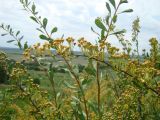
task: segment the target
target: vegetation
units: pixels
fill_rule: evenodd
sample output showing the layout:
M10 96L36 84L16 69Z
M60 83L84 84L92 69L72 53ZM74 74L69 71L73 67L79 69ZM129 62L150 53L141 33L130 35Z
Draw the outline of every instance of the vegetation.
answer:
M110 0L105 4L108 11L107 17L103 18L97 18L95 21L96 26L100 29L100 33L96 32L92 27L91 30L98 36L96 45L89 42L84 38L81 38L77 40L71 37L66 38L62 37L58 38L54 38L54 33L58 30L56 26L49 32L47 28L48 24L47 18L42 18L37 11L35 4L26 0L19 0L25 10L29 12L31 16L29 17L40 27L36 29L41 32L40 39L46 41L42 44L38 43L30 47L26 42L22 45L23 36L20 35L20 31L14 32L10 25L1 24L0 28L6 32L3 36L10 34L14 39L7 42L16 42L19 48L24 51L23 54L25 61L7 64L7 57L4 53L0 52L0 74L2 81L9 81L7 86L2 86L0 90L0 118L3 120L81 120L160 120L160 50L160 46L156 38L152 38L149 40L151 48L149 53L143 49L143 55L140 54L139 47L139 41L138 36L140 32L140 21L138 17L134 22L133 20L131 38L125 38L126 29L117 30L116 23L120 14L128 13L133 11L131 8L123 11L119 11L119 7L129 2L126 0L119 0L117 5L114 0ZM88 62L84 65L78 64L74 64L72 60L78 58L73 51L75 46L78 46ZM123 48L118 48L109 43L110 36L115 36L119 41ZM54 66L54 61L58 58L60 58L64 64L64 66ZM36 66L30 69L29 64L35 65ZM45 58L50 57L51 61ZM42 83L46 83L44 87Z

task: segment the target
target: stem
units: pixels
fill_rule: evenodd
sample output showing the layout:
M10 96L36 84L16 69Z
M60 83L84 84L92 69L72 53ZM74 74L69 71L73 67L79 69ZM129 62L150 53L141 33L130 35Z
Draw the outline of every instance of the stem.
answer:
M138 32L136 32L136 39L135 37L136 41L136 49L138 62L140 62L140 59L139 48L138 36Z
M95 58L91 58L89 59L93 59L100 62L105 64L113 69L113 70L123 73L128 76L135 79L136 80L140 81L137 77L131 74L124 70L120 69L114 69L116 68L109 63L108 62L99 60ZM144 87L149 90L150 90L156 94L160 97L160 93L146 84L147 83L143 83Z
M109 26L108 29L106 37L105 35L104 41L106 41L109 35L110 31L113 21L114 16L116 15L120 5L120 2L119 2L117 7L111 20L110 24L107 26Z
M54 78L52 77L54 77L52 68L52 64L51 62L49 69L49 74L48 75L50 76L48 76L51 83L54 95L55 103L57 108L57 96L55 86Z
M98 112L100 116L100 94L101 90L100 92L100 86L99 73L99 62L97 60L97 62L96 71L97 69L96 74L97 85L98 91L97 97L98 105Z
M113 71L108 70L109 73L110 71L111 77L111 81L113 81L113 86L114 84L113 89L114 87L116 97L119 98L120 97L119 94L118 90L119 86L118 87L115 81L115 78L113 76L111 72ZM107 74L107 73L106 72L106 74Z
M71 73L74 77L76 82L77 82L79 88L82 94L84 103L85 111L86 115L86 119L89 120L89 116L87 106L87 101L84 94L83 88L82 88L80 83L79 80L79 79L74 72L71 66L68 62L64 56L63 58L68 66L69 69Z
M31 104L37 111L38 112L40 112L40 109L39 108L32 99L30 95L29 98L28 98ZM19 89L23 92L25 92L21 85L18 85ZM43 119L44 119L44 116L42 115L39 116ZM35 116L35 117L37 120L39 119Z
M138 60L140 60L139 48L139 44L137 39L136 47L137 45L137 50Z
M56 107L57 107L57 96L55 87L54 80L51 78L49 78L50 82L52 86L52 88L54 95L54 99Z
M47 31L46 28L44 28L42 23L39 19L32 11L28 6L25 6L26 11L28 8L29 12L33 13L32 14L37 20L42 27L44 31L48 37L48 38L52 38L51 37ZM26 10L26 8L27 8L27 9Z
M0 27L2 28L2 29L8 33L9 33L9 35L14 38L17 42L17 45L19 41L20 43L20 40L12 33L10 33L10 31L5 28ZM23 48L20 48L21 51Z

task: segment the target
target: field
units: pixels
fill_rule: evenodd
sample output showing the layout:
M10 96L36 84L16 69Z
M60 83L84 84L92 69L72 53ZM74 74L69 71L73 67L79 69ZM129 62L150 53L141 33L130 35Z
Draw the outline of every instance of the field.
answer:
M36 70L38 71L34 70L30 70L28 71L33 78L38 78L40 80L40 84L42 88L48 89L51 88L51 85L48 79L47 74L46 72L42 70L43 71ZM6 53L6 54L9 59L13 59L13 60L21 62L23 59L22 51L18 50L20 49L12 48L0 48L1 51ZM65 65L65 63L62 59L62 58L59 57L54 60L53 60L50 58L46 57L44 61L45 61L45 66L44 64L43 68L46 68L48 65L51 60L52 60L53 64L53 67L57 67L58 70L58 67L61 67ZM61 72L56 72L55 77L55 81L60 81L58 82L66 81L70 80L70 76L68 72L67 74L66 72L62 70L62 72L60 71ZM78 64L85 65L87 64L87 60L83 56L79 56L72 60L73 65L74 64ZM49 61L49 62L46 62L46 58ZM31 66L34 66L34 62L33 65L31 62ZM42 61L43 63L43 60Z

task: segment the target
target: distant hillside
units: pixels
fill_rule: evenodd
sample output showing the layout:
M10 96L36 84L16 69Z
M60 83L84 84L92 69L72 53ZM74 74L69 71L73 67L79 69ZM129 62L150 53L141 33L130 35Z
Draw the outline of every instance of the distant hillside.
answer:
M11 53L12 55L12 53L17 54L22 54L23 52L24 51L17 48L13 48L5 47L0 47L0 51L3 51L7 53ZM82 56L83 55L82 52L78 51L76 51L72 52L76 55ZM55 52L55 50L52 51Z
M0 51L3 51L7 53L22 54L23 52L23 51L17 48L12 48L4 47L0 47Z

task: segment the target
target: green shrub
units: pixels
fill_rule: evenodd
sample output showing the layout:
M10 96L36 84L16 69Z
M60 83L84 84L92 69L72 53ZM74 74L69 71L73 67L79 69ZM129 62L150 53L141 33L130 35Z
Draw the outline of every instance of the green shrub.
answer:
M53 67L51 60L48 66L40 66L40 68L44 69L44 75L50 83L49 88L45 89L38 85L40 81L38 77L34 79L26 73L28 72L25 66L19 63L16 63L10 73L10 80L12 80L11 88L6 92L5 97L0 103L4 106L0 111L0 115L3 115L4 110L11 114L14 120L20 119L55 120L132 120L160 120L160 76L159 64L160 60L158 59L160 46L156 38L151 38L149 41L151 46L150 50L150 54L143 58L140 54L138 37L140 30L139 18L133 21L132 30L132 36L126 40L125 35L126 30L117 28L117 17L121 14L132 12L132 9L127 9L123 10L118 8L123 4L129 3L127 0L109 0L106 2L107 14L105 18L96 18L95 23L101 33L97 33L92 27L92 31L98 35L96 43L94 44L83 38L78 39L75 45L75 39L71 37L65 38L61 37L56 39L52 37L57 30L57 27L53 27L51 31L48 31L48 22L47 18L40 17L35 5L27 0L20 0L21 4L23 5L24 9L32 14L30 17L36 24L40 24L37 30L41 32L40 39L47 41L41 44L39 42L32 46L27 47L20 44L19 36L16 40L8 42L13 42L17 41L19 48L24 50L23 54L26 60L37 60L36 58L50 55L50 58L54 60L58 55L62 59L66 66L58 67ZM73 48L76 44L81 49L84 56L89 61L85 66L77 65L73 62L74 56ZM117 48L110 43L110 36L115 36L122 46L122 48ZM10 26L5 26L2 24L1 28L8 32L15 39L18 34L14 35ZM69 73L66 78L65 74L60 74L61 76L56 76L57 72L63 73L66 71ZM25 102L25 106L22 106L21 102ZM2 66L3 70L8 70ZM52 51L54 48L55 52Z
M9 77L8 73L7 68L6 55L4 53L0 52L0 84L4 83L2 84L7 83L8 83Z

